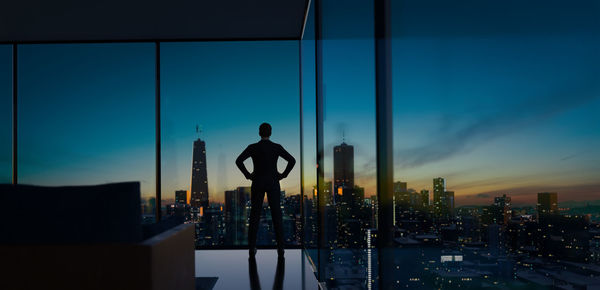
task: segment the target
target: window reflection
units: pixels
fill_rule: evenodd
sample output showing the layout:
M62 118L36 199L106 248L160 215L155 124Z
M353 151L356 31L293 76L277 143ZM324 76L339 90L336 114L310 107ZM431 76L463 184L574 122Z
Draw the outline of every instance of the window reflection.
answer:
M377 264L377 256L370 252L369 246L374 247L376 243L373 239L377 232L375 220L376 214L372 205L376 203L375 128L374 38L373 1L353 1L347 2L344 10L340 10L335 1L322 1L322 57L323 105L324 183L318 194L322 195L324 220L323 239L325 243L320 258L321 268L320 279L326 283L328 288L337 289L348 287L362 289L371 287L375 278L373 274L373 264Z

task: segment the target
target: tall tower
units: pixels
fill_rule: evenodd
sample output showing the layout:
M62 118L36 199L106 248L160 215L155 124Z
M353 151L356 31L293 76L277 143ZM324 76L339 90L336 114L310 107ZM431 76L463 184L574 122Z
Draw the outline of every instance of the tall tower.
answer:
M435 214L437 215L441 215L444 206L443 201L446 189L446 186L444 178L439 177L433 179L433 209Z
M348 188L354 188L354 150L353 146L347 145L344 141L342 144L334 147L334 191L337 192L339 187Z
M429 191L424 189L420 192L421 201L421 205L423 209L428 209L429 207Z
M409 209L410 200L407 186L407 182L398 181L393 183L393 219L394 225L398 223L402 216L402 212Z
M333 187L336 206L331 208L336 211L337 221L337 241L339 246L346 247L358 247L363 240L364 235L361 235L361 224L358 218L362 201L359 195L359 191L355 190L354 179L354 147L343 142L334 148L334 165L333 172L334 174Z
M497 224L507 225L512 215L511 206L511 198L505 194L500 197L495 197L494 200L493 208L495 212L493 213Z
M455 203L455 196L454 191L445 191L444 194L442 201L443 213L444 215L452 214L454 213Z
M207 176L206 155L205 142L199 138L194 142L193 151L192 176L191 187L191 198L190 203L192 207L203 207L204 209L208 209L209 199Z

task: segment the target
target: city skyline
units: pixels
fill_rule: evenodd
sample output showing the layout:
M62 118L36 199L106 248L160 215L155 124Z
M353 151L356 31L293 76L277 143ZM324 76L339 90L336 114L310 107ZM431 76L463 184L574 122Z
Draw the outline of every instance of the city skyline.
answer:
M485 193L480 193L480 203L472 203L456 204L457 207L475 205L485 205L502 195L509 195L517 198L513 204L519 206L534 206L540 192L547 192L548 188L539 187L537 190L529 189L526 193L529 197L535 200L525 202L519 199L519 192L513 193L508 191L496 190ZM442 194L449 191L452 195L452 203L454 208L455 187L446 187L447 178L438 176L433 179L433 183L430 187L426 186L419 188L410 187L408 181L394 180L395 183L403 182L406 190L418 193L424 190L429 192L429 203L435 206L436 194ZM343 158L340 157L338 162L347 159L351 161L347 165L341 163L338 165L341 171L337 174L340 176L346 176L346 171L348 172L350 187L354 188L354 166L353 162L354 156L353 149L353 145L342 142L341 144L334 147L334 154L351 154ZM205 161L206 158L204 149L205 147L205 141L199 138L194 141L193 149L194 153L202 154ZM222 203L227 203L225 199L227 192L244 186L243 184L224 190L222 195L223 199L217 198L209 199L207 202L224 204ZM440 185L441 191L437 193L436 180L442 179ZM337 187L344 183L342 180L336 182L333 189L335 194ZM194 161L191 171L193 185L194 179L194 167L197 161ZM191 189L184 189L188 194L188 199L191 199L192 193ZM558 202L564 202L579 201L573 199L563 199ZM162 199L168 202L177 198L170 199L168 194ZM583 201L600 201L600 199L588 199ZM201 170L207 170L207 166L205 163ZM182 189L175 191L175 197ZM332 180L325 179L325 182L331 182ZM199 154L196 158L203 158ZM295 195L300 193L289 193ZM349 153L341 153L346 151ZM188 188L192 188L192 184ZM371 196L371 194L365 196Z

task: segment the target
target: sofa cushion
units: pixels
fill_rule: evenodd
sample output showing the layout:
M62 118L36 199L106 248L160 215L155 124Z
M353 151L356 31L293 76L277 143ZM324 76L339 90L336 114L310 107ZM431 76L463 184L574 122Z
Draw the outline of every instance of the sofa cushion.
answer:
M127 243L142 241L140 186L139 182L125 182L91 186L76 186L52 187L25 185L0 185L0 204L3 208L0 212L0 244L65 244L98 243Z

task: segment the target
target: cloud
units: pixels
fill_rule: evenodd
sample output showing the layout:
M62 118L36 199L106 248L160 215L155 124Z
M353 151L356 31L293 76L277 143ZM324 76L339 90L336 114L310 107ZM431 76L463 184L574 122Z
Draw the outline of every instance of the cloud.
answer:
M402 168L413 168L447 159L453 156L470 152L479 146L495 139L521 130L588 102L598 97L600 89L598 78L600 74L595 70L586 75L591 79L580 80L568 86L555 90L551 95L524 97L528 100L494 114L481 118L461 126L458 121L452 118L446 118L441 125L444 130L435 132L427 143L412 148L400 149L395 150L396 165ZM441 115L447 112L440 112Z
M565 161L573 158L577 156L579 154L573 154L566 156L560 159L561 161Z
M537 193L542 192L558 192L558 202L569 201L587 201L600 199L600 183L582 183L584 184L562 185L537 185L517 187L510 187L497 190L467 195L460 195L456 196L457 200L457 204L463 205L467 203L485 204L489 204L493 201L492 197L504 194L511 197L512 203L516 205L535 205L537 201Z

